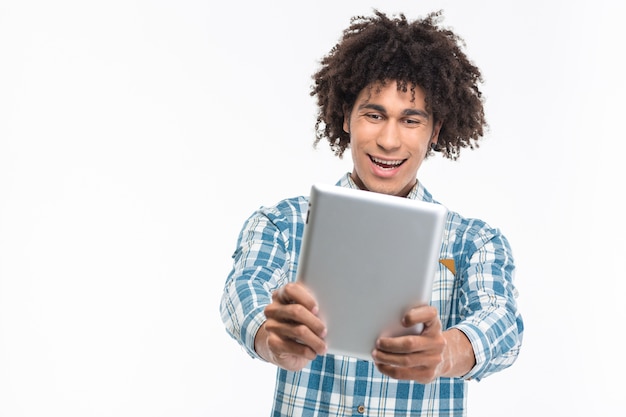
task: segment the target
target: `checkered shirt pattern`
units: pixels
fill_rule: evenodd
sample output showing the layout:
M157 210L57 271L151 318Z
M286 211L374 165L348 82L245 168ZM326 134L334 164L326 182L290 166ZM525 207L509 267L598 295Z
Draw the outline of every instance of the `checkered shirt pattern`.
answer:
M428 384L392 379L378 372L373 362L330 354L319 356L301 371L293 372L278 368L272 417L321 416L466 416L466 388L470 379L478 380L508 367L516 360L522 342L523 322L516 305L517 291L513 283L515 266L509 243L499 230L491 227L481 220L464 218L450 210L441 244L440 259L454 261L454 269L440 263L434 282L431 304L437 308L444 329L457 328L468 337L474 350L476 361L474 368L461 378L439 378ZM227 331L252 357L261 359L254 350L254 337L265 319L263 310L271 301L271 292L289 282L295 281L308 204L308 197L297 197L284 200L272 207L262 207L249 217L241 230L233 257L233 269L227 278L220 306L221 315ZM438 204L419 181L407 197ZM345 187L358 188L346 173L336 185Z

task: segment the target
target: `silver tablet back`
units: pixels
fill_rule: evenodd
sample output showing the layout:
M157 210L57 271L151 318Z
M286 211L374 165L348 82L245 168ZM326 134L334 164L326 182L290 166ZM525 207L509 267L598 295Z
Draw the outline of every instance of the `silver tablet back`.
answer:
M326 322L329 353L345 355L370 360L375 341L380 335L397 335L421 332L421 328L403 328L400 322L402 316L410 307L429 304L433 280L438 267L438 259L447 212L442 205L331 185L316 184L311 187L310 202L296 277L308 286L317 298L322 319Z

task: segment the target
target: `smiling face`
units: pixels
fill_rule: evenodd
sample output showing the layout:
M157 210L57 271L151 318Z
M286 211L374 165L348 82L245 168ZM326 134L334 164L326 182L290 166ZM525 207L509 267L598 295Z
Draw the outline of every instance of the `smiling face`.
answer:
M358 96L353 107L344 120L344 130L350 134L350 145L354 168L351 175L356 184L362 189L391 195L406 196L416 184L417 172L431 145L437 141L441 123L435 123L433 116L426 111L425 94L419 86L415 86L414 93L408 87L406 92L398 90L396 82L390 82L385 85L375 84L370 88L363 89Z

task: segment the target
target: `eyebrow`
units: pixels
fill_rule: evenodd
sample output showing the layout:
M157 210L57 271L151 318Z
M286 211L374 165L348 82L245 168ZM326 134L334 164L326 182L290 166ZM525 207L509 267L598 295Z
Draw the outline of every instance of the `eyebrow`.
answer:
M423 110L415 109L406 109L402 111L402 115L407 116L420 116L429 119L429 114ZM386 113L386 109L382 106L377 104L369 103L363 103L365 104L359 105L359 109L371 109L382 113Z

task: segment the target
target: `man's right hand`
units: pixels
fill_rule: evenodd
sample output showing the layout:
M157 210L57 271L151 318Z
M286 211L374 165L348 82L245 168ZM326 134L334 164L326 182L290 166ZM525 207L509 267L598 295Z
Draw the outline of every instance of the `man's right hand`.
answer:
M283 368L292 371L299 371L318 355L326 353L327 348L324 338L326 334L326 327L317 315L318 311L316 300L304 285L297 283L289 283L274 292L272 296L272 302L264 310L267 320L260 328L255 338L255 350L262 358Z

